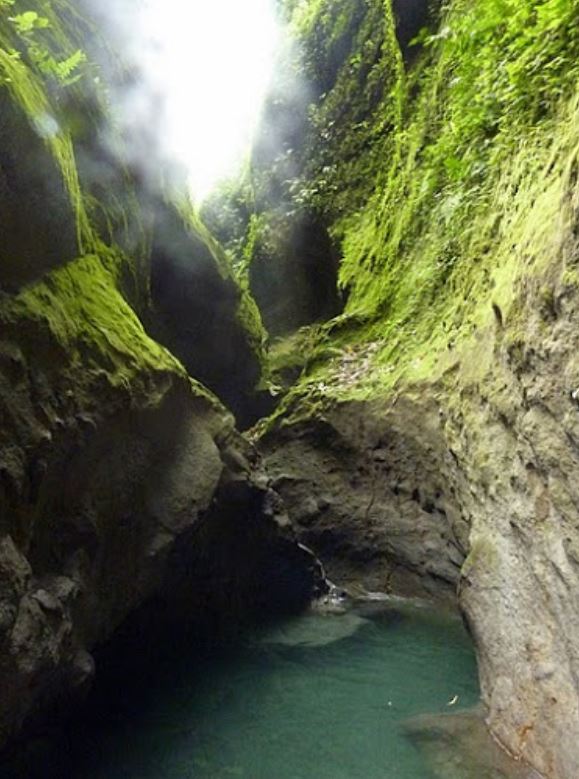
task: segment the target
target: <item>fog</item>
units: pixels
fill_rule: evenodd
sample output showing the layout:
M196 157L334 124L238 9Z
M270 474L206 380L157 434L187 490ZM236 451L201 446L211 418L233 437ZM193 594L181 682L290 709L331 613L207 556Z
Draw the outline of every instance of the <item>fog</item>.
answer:
M221 179L233 172L247 154L271 77L281 33L276 17L274 0L85 0L112 40L114 48L120 52L131 76L111 91L113 110L127 143L132 164L153 175L159 168L179 170L185 177L194 200L201 201Z

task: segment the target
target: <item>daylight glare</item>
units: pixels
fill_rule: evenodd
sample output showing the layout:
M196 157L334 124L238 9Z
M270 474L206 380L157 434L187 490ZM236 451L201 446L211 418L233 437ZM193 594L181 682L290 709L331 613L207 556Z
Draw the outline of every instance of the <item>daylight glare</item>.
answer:
M194 200L202 200L219 180L235 169L247 151L271 76L279 32L272 0L213 0L209 3L198 0L148 0L143 5L140 18L140 63L148 84L155 84L159 98L160 116L155 117L163 151L170 159L185 167Z

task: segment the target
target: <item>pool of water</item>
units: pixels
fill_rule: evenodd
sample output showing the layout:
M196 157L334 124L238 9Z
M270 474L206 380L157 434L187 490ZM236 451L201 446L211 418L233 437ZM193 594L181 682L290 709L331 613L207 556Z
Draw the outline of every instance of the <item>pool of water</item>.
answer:
M435 614L425 606L365 603L341 615L306 615L251 634L236 646L168 650L152 669L140 670L139 658L123 671L124 679L113 674L103 681L100 696L92 701L90 718L81 719L28 758L27 767L2 769L2 777L16 776L67 779L434 779L415 746L404 736L403 723L418 714L454 711L477 704L479 693L473 649L459 619Z

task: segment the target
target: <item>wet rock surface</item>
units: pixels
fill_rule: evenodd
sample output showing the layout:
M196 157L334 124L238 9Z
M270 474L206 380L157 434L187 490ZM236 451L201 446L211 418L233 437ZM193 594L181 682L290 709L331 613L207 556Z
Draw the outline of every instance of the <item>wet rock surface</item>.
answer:
M343 583L352 582L370 590L390 589L405 594L432 594L453 600L466 550L468 529L449 498L449 473L454 462L443 451L437 433L439 423L438 410L434 404L426 411L410 399L401 398L391 410L377 404L364 403L341 406L327 414L323 420L313 420L282 428L265 437L259 444L275 487L283 497L300 538L317 552L327 566L330 578Z
M579 390L576 202L560 211L562 238L544 244L530 228L522 248L525 269L533 264L531 245L539 243L543 268L518 279L510 308L495 300L496 279L482 287L496 318L492 327L479 312L468 323L468 344L459 348L450 336L436 377L371 393L373 400L338 402L274 429L260 443L271 481L223 408L127 316L97 319L97 309L107 297L121 305L119 259L102 246L104 257L68 279L45 278L53 269L77 265L77 214L62 174L74 175L74 161L52 158L45 142L56 130L51 116L37 112L40 124L29 123L6 92L0 101L0 222L0 709L0 747L33 715L65 709L84 691L95 673L92 651L137 612L148 637L172 622L210 618L215 630L256 615L299 608L325 588L321 570L309 547L321 556L331 577L347 585L459 601L477 648L487 721L497 741L553 779L579 777L579 534L576 523L579 506ZM249 326L240 288L220 264L205 236L189 233L173 212L153 230L153 333L245 421L256 417L251 398L260 373L261 329ZM302 272L288 302L282 289L267 316L283 330L338 312L341 303L335 289L337 259L323 223L308 223L286 228L279 247L257 259L252 282L266 312L272 279L268 262L276 257L288 281L292 267ZM422 728L419 739L429 751L430 735L478 744L479 726L452 720ZM417 0L398 7L400 41L406 45L422 24L427 5ZM470 779L473 749L451 748L455 767ZM43 278L41 290L3 310L17 292ZM500 762L476 766L477 778L508 771ZM328 56L330 88L345 51ZM576 180L574 161L564 187L573 193ZM355 367L361 382L368 363ZM65 290L78 306L65 306ZM511 248L519 233L503 238ZM321 275L310 267L325 262Z
M161 640L162 626L211 623L215 630L274 612L300 610L324 585L316 558L297 545L281 502L262 473L255 452L236 431L233 416L209 390L216 390L242 418L252 413L253 391L261 371L261 324L248 296L237 284L224 257L199 226L187 229L177 210L150 196L139 215L128 176L111 159L111 198L134 219L127 230L134 238L154 212L152 259L153 312L147 306L150 269L141 255L130 258L93 236L93 253L78 257L77 220L83 193L68 191L64 175L76 176L73 152L63 161L43 133L56 128L29 122L11 94L1 95L0 208L3 224L0 245L0 691L0 749L26 724L68 713L95 676L94 648L109 640L133 617L147 641ZM99 152L88 121L81 151L86 179L89 151ZM163 343L175 350L176 357L149 336L128 299ZM115 187L115 175L127 189ZM133 240L124 248L137 252Z
M49 458L38 489L42 498L17 501L13 497L4 503L0 555L0 743L13 736L31 714L56 713L84 692L94 673L90 650L104 641L133 613L145 608L144 634L153 643L170 624L209 620L212 624L233 626L266 613L300 610L323 583L315 559L297 546L289 529L283 529L268 508L271 490L256 474L243 442L237 437L227 416L196 405L183 387L170 387L155 410L134 411L129 417L95 417L88 441L59 439L59 460ZM245 467L233 473L221 451L236 451Z
M142 610L143 641L162 640L162 625L210 620L233 626L271 610L298 611L323 584L316 559L297 545L278 496L273 492L251 446L236 432L231 414L208 391L191 380L173 357L148 341L133 314L122 321L127 333L151 351L140 360L120 338L113 342L71 335L65 349L52 319L35 310L8 307L0 311L3 329L0 339L0 707L0 746L17 734L25 722L70 711L72 702L84 693L94 674L93 648L110 639L127 619Z
M260 444L275 486L283 497L300 538L319 554L331 577L364 584L365 588L430 594L437 598L457 595L477 648L483 697L488 710L488 724L496 739L517 757L522 757L547 777L566 779L579 775L579 657L577 650L579 615L575 594L579 587L577 493L579 418L572 391L577 382L577 295L563 284L555 284L556 315L545 329L545 313L535 299L539 288L527 287L525 332L508 337L504 329L481 331L464 350L448 357L448 368L437 382L400 388L388 398L334 404L292 424L283 423L266 434Z

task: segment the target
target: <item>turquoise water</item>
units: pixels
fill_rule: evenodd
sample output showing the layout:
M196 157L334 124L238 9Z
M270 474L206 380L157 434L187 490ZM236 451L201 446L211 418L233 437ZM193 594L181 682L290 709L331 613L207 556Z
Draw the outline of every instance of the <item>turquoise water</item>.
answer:
M153 671L125 670L126 680L114 679L94 705L91 720L72 726L37 757L34 771L28 766L26 776L84 779L433 779L420 755L402 733L401 723L417 714L453 711L476 704L479 695L473 649L458 619L433 615L427 608L407 607L396 609L379 604L367 604L343 615L308 615L253 634L238 647L168 651Z

